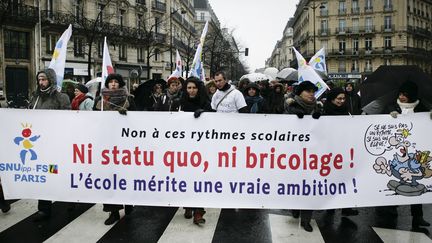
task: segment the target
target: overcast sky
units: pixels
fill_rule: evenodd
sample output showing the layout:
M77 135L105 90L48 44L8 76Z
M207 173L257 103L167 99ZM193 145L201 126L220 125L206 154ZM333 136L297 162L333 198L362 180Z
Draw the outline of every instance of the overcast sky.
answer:
M256 68L260 68L265 66L265 60L270 57L272 51L277 41L281 39L283 31L290 17L294 17L295 7L299 0L208 0L218 18L222 27L227 27L231 30L234 30L234 35L242 51L245 47L249 47L249 56L245 58L246 62L251 72L254 72Z

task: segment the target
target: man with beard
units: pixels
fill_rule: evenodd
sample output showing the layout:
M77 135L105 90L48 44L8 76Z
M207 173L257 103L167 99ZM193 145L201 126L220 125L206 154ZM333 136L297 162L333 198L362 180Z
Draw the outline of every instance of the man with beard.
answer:
M64 110L68 110L71 108L70 101L68 95L62 93L57 90L57 85L56 74L53 69L48 68L37 73L37 89L33 93L30 102L29 109L41 109ZM50 217L51 213L52 202L45 200L38 200L38 211L36 216L34 219L35 221L39 221L47 219Z

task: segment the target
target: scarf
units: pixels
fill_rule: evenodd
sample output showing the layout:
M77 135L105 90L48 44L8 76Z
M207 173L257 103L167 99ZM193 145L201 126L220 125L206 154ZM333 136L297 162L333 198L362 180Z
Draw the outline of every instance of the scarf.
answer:
M260 96L245 96L245 100L248 105L251 105L250 112L251 113L255 113L259 112L259 109L258 104L262 102L263 100L264 99Z
M314 98L315 99L311 102L310 103L303 100L300 96L296 95L295 94L294 100L305 110L305 114L312 114L312 113L316 107L316 99Z
M104 100L103 99L104 110L114 110L127 109L129 108L128 95L127 91L123 88L115 89L116 90L104 88L101 93L103 94L101 95ZM97 109L101 109L101 101L99 101L96 106Z
M324 111L326 115L349 115L349 113L346 105L338 106L334 104L329 100L327 100L324 105Z
M72 100L71 105L71 109L74 110L79 110L79 105L88 97L84 94L81 94L77 96Z
M414 111L415 107L419 104L419 100L414 101L416 102L410 103L403 103L398 100L400 99L397 99L397 103L401 109L401 114L410 114L414 113Z

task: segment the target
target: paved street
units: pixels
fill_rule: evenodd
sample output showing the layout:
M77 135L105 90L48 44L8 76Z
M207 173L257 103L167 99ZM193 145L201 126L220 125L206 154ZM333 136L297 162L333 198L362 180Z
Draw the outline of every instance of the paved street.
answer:
M394 218L385 217L376 214L374 208L361 208L359 216L341 217L340 210L336 210L335 215L324 211L315 212L312 224L314 230L311 234L299 227L298 219L294 219L288 210L261 210L207 209L205 217L207 221L204 226L197 226L183 217L184 209L174 208L152 207L139 206L135 208L132 214L124 217L117 223L111 226L105 226L103 222L109 214L102 212L102 205L84 204L77 204L71 210L66 203L58 202L53 205L53 217L46 221L37 223L33 222L37 206L37 200L18 200L12 204L12 210L5 214L0 214L0 242L81 242L201 242L314 242L417 242L432 242L430 235L431 227L425 228L425 233L410 232L411 220L409 206L402 206L398 208L399 216ZM430 222L432 218L432 205L424 205L425 219Z

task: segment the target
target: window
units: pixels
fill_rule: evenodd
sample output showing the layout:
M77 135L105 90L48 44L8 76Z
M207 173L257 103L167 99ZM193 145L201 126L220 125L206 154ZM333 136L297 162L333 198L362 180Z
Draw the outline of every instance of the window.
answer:
M339 19L339 33L341 32L345 32L346 30L346 23L345 19Z
M392 20L391 16L384 16L384 29L385 31L392 30Z
M155 33L159 33L159 27L160 21L158 17L155 17Z
M384 65L388 65L387 66L391 65L391 59L384 59Z
M146 3L146 1L144 0L136 0L137 5L138 4L145 5Z
M100 26L104 25L103 24L103 11L105 7L106 6L102 4L98 4L98 11L99 17L98 21Z
M119 24L121 28L123 28L125 23L124 24L125 16L125 10L120 10L119 13Z
M339 39L339 52L340 54L344 54L346 49L346 44L345 39L341 39L340 41Z
M339 1L339 8L338 10L339 14L345 14L346 12L346 10L345 1Z
M137 17L137 27L140 31L142 29L143 23L142 24L143 20L143 16L142 14L138 14Z
M47 8L48 18L52 18L53 16L53 0L49 0L45 3L47 4L46 6Z
M160 52L159 49L155 49L154 52L154 61L158 61L159 59Z
M5 58L24 59L29 59L30 57L30 45L29 40L30 36L28 32L24 32L9 30L4 30L4 46Z
M103 56L103 47L104 43L101 41L99 41L97 47L97 53L99 58L102 58Z
M367 17L366 19L365 17L365 28L366 32L372 32L373 28L373 22L371 17Z
M200 20L203 21L205 20L205 14L206 13L202 12L200 14Z
M82 18L83 13L82 12L81 4L82 4L81 0L75 0L74 7L74 14L76 22L80 22Z
M373 7L372 0L366 0L365 3L365 10L370 11L374 8Z
M328 20L324 19L325 20L321 20L321 29L320 34L322 35L326 35L330 34L328 32Z
M47 34L46 39L46 53L49 54L53 54L53 52L55 48L57 37L57 36L49 34Z
M359 72L359 64L358 60L352 60L351 72Z
M365 62L365 71L368 72L372 72L372 61L370 59L366 59Z
M389 37L384 37L384 45L385 49L391 49L392 45L392 37L391 37L387 36Z
M145 56L145 48L143 47L138 47L137 50L137 61L140 62L144 62Z
M123 61L126 61L127 59L127 45L119 45L119 59Z
M359 46L359 40L358 38L354 38L353 41L352 45L353 49L353 54L357 55L358 54Z
M371 51L372 49L372 39L370 38L365 38L365 48L367 51Z
M392 7L392 1L390 0L384 0L384 9L391 9Z
M77 57L84 57L84 50L83 39L80 37L74 37L74 56Z
M358 14L360 10L359 9L359 5L358 0L352 0L352 13L354 14Z
M357 18L353 18L352 21L352 32L354 33L358 33L359 31L359 19Z
M341 59L340 61L339 59L338 68L338 72L346 72L346 64L345 60Z

